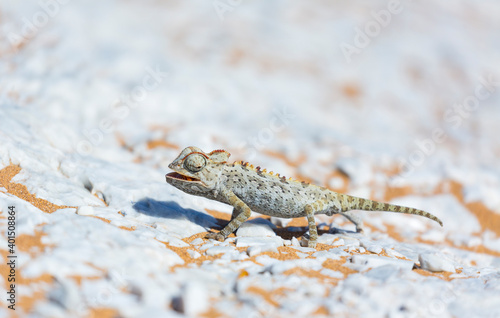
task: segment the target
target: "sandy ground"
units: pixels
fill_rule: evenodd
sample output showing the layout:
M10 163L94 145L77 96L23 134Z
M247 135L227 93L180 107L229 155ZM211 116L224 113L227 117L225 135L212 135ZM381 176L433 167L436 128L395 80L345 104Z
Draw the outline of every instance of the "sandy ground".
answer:
M313 316L370 317L500 317L500 183L498 121L500 114L498 39L500 5L495 2L402 3L398 6L385 1L337 3L202 1L187 4L170 1L53 2L41 4L8 3L0 5L0 254L5 265L15 255L15 311L8 308L10 266L0 267L1 317L296 317ZM165 183L169 163L189 144L207 151L223 148L232 154L230 161L243 160L296 179L324 186L339 192L424 209L443 219L444 227L417 216L361 212L366 229L364 234L355 233L353 225L340 216L317 216L319 242L316 250L301 246L307 239L307 221L302 218L284 220L253 213L246 231L234 233L224 243L204 239L207 231L218 231L230 220L231 206L185 194ZM8 239L9 206L16 209L15 248L11 251Z

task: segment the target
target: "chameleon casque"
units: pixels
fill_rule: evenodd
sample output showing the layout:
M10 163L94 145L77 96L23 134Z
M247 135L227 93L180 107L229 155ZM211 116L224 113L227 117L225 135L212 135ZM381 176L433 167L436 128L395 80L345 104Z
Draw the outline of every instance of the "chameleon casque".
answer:
M189 194L200 196L232 205L233 209L231 220L219 233L208 233L207 238L223 241L243 223L250 217L252 211L271 216L286 218L306 217L309 225L309 247L315 247L318 235L314 217L315 214L325 214L329 216L336 214L341 214L354 224L357 232L363 232L362 221L352 210L376 211L385 211L419 215L438 222L442 227L442 221L432 214L418 209L373 201L335 192L326 188L295 180L289 179L257 167L244 162L227 163L230 153L224 150L217 150L207 153L196 147L191 146L184 149L180 154L168 167L176 172L166 174L166 181L173 186Z

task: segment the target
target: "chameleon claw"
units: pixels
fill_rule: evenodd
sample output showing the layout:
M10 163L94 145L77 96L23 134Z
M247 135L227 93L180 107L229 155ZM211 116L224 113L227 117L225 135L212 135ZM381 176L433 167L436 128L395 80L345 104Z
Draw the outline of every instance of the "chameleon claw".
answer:
M225 240L225 238L222 234L213 232L209 232L205 237L207 239L213 239L221 242Z

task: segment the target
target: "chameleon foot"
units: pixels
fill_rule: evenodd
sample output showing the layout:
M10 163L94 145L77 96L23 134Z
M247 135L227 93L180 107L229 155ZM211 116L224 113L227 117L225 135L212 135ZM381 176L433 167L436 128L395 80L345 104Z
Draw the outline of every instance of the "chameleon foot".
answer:
M225 238L222 234L213 232L209 232L205 237L207 239L213 239L221 242L225 240Z

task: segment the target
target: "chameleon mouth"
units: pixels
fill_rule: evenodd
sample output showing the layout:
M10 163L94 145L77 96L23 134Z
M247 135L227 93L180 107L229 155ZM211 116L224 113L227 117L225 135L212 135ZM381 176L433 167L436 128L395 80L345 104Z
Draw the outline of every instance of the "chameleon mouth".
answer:
M172 179L184 181L189 182L200 182L200 180L198 179L183 175L179 173L175 172L173 172L166 174L166 176L165 176L168 182L168 179Z

